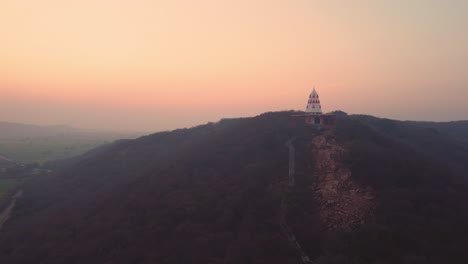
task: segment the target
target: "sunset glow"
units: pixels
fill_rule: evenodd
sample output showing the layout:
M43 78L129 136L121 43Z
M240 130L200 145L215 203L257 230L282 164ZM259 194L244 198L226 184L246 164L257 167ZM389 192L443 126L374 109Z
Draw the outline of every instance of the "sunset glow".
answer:
M276 110L303 110L314 83L321 95L323 111L341 110L352 113L363 113L398 119L439 120L468 119L468 3L464 1L336 1L291 0L224 1L206 0L197 1L101 0L64 1L60 0L2 0L0 6L0 120L42 124L67 124L88 128L153 131L190 126L227 117L248 116Z

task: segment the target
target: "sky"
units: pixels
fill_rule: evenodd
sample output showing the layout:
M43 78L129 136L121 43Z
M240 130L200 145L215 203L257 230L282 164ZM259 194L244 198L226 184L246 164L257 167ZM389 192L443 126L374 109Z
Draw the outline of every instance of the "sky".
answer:
M424 120L443 121L468 119L468 6L468 1L402 0L359 0L347 1L325 0L166 0L0 0L0 120L44 125L66 124L84 128L129 131L157 131L191 126L228 117L254 116L264 112L286 110L304 110L314 84L320 96L323 111L341 110L353 114L367 114L403 120Z

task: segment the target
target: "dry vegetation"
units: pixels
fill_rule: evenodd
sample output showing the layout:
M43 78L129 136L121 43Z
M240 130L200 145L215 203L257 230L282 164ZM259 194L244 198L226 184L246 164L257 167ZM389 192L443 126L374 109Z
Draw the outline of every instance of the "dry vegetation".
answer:
M279 223L282 201L284 201L285 217L305 252L318 263L468 263L468 253L464 248L468 243L468 193L459 170L468 161L463 154L463 143L442 132L435 136L432 130L407 124L400 131L417 131L403 138L389 132L387 127L356 117L341 117L334 130L321 132L299 123L293 127L289 112L263 114L254 118L226 120L193 128L155 134L135 140L121 141L65 163L56 164L56 174L35 178L27 183L11 219L0 234L0 263L299 263L300 259L283 234ZM287 189L288 150L283 144L292 136L296 136L296 186ZM425 137L435 141L437 148L422 147ZM452 151L456 145L458 156L448 155L454 166L448 166L446 154Z

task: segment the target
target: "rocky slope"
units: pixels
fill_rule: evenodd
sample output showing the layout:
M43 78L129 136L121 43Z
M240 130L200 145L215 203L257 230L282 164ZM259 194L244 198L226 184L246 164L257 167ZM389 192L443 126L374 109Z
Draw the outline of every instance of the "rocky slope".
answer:
M314 175L316 182L316 187L315 191L316 199L319 204L320 218L326 231L350 231L356 228L372 221L375 209L375 196L373 188L368 186L366 187L360 185L353 179L351 169L343 161L349 153L341 146L336 141L331 134L326 132L313 138L311 147L315 153L314 160Z

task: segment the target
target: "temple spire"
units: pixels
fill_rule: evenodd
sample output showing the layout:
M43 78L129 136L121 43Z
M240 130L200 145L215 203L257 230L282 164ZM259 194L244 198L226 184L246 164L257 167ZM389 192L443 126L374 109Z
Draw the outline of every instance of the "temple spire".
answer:
M306 113L315 114L322 114L320 100L317 92L316 91L315 86L314 84L313 90L309 96L308 103L306 107Z

